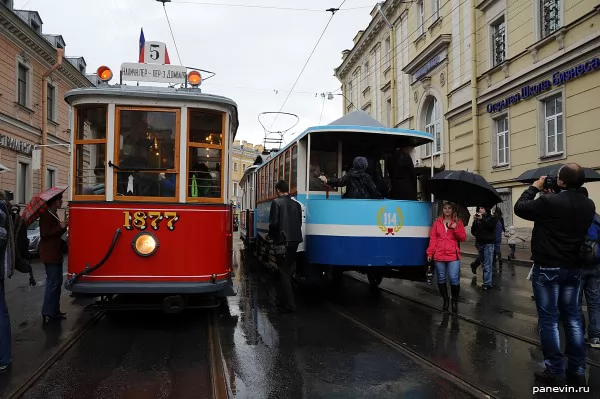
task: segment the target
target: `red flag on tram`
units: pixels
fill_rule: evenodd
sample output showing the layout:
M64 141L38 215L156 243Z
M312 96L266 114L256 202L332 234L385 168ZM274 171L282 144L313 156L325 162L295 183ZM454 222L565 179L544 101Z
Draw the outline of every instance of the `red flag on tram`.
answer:
M166 46L165 47L165 64L170 64L170 60Z
M144 63L144 55L145 39L143 31L143 28L141 28L141 31L139 41L139 63Z

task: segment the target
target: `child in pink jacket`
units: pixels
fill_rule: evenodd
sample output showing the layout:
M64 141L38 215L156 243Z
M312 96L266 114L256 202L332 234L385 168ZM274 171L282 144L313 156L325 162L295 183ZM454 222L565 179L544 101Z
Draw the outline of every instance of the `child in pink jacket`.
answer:
M459 243L466 240L466 231L463 222L456 216L456 207L451 202L444 202L443 207L442 216L436 219L433 224L430 231L430 242L427 251L427 257L429 262L434 261L436 270L439 290L443 298L443 310L447 310L449 303L446 281L446 275L449 275L452 295L452 312L457 313L457 303L460 290L460 262L461 256Z

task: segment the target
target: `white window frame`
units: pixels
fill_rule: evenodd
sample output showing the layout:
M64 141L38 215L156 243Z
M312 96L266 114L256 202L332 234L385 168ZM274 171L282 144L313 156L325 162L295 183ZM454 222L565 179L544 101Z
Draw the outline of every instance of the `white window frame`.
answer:
M16 58L15 77L16 75L15 84L15 103L19 105L28 109L32 110L32 92L33 70L32 65L19 55L18 54ZM25 106L19 102L19 68L20 66L24 67L27 71L26 78L26 93Z
M48 166L46 172L46 186L48 186L44 189L52 188L58 184L58 168L57 168L53 166ZM53 172L54 176L54 184L50 184L50 173L48 172Z
M490 69L502 64L508 57L508 46L507 39L508 41L507 21L506 16L504 12L500 14L489 23L488 28L489 43L488 45L490 50L489 53L489 67ZM504 56L502 61L497 63L495 61L495 50L494 33L495 29L499 24L500 20L503 20L504 26Z
M429 133L433 134L434 141L425 145L424 150L424 157L430 157L433 151L433 156L440 155L443 151L443 140L441 128L441 105L437 98L432 97L424 111L425 131ZM427 116L428 110L431 104L435 104L434 107L434 112L432 113L432 117L433 121L427 124ZM438 144L441 149L437 150ZM436 109L438 114L436 116Z
M33 186L33 181L32 162L31 158L21 157L23 156L17 156L16 165L16 182L15 186L16 190L15 197L16 202L23 205L27 204L32 198ZM25 194L26 198L21 198L21 192L19 183L23 178L21 171L21 164L27 164L28 166L26 179L25 186Z
M510 141L510 116L508 112L506 112L492 118L491 131L493 135L491 139L492 147L492 168L505 168L510 166L511 159L510 154L511 150ZM500 161L500 148L499 144L501 135L505 136L505 142L506 144L504 158L503 162ZM506 118L506 130L499 131L498 126L498 122Z
M431 0L432 10L432 20L433 22L437 21L440 17L440 0Z
M538 105L538 133L540 149L539 153L541 159L563 158L566 157L566 146L567 142L566 137L566 101L564 87L561 88L537 97ZM558 126L558 116L562 116L561 130L562 151L557 151L549 152L547 148L548 137L547 136L547 121L554 120L555 128L555 133ZM546 105L549 100L560 96L561 100L561 112L548 117L546 115ZM556 148L558 147L559 139L555 139Z
M363 71L364 88L363 90L369 87L370 86L369 81L369 61L368 59L364 62L363 66L364 72Z
M419 0L421 1L417 1L416 16L416 18L417 32L419 36L423 34L424 34L425 24L425 11L424 0Z
M544 36L542 33L543 27L543 21L542 14L543 4L544 0L535 0L533 10L534 8L535 34L535 40L536 42L545 38L551 36L562 28L564 24L564 14L565 2L561 0L557 0L559 3L559 21L558 26L555 31Z
M58 119L58 106L57 102L58 98L58 84L52 80L48 80L48 87L53 87L54 91L53 95L52 108L52 114L48 113L47 118L48 120L52 122L57 123Z
M234 180L233 185L233 195L234 197L238 197L238 189L239 185L237 181L236 183Z
M233 167L234 171L238 171L238 163L236 162L235 161Z

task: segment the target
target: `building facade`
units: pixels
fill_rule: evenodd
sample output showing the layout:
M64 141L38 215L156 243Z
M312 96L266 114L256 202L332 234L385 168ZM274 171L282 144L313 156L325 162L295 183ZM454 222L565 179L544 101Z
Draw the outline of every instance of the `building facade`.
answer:
M257 157L262 154L264 149L263 145L256 145L243 141L236 140L233 144L232 151L232 175L231 184L232 200L234 204L235 214L239 216L240 210L241 195L242 195L239 183L244 173L248 167L253 165Z
M45 35L42 30L43 22L37 11L14 10L12 0L0 0L0 178L0 189L11 191L17 204L26 204L32 196L44 188L69 185L69 145L71 131L70 120L70 107L63 99L65 93L73 88L91 86L91 81L85 76L86 66L83 57L63 57L61 64L47 77L42 76L55 65L60 57L58 53L65 51L65 42L61 35ZM33 170L32 157L34 146L42 144L42 126L46 125L45 170ZM45 173L45 183L46 187L42 187L42 173ZM41 123L44 115L47 123Z
M343 51L343 62L335 71L344 91L344 113L361 108L386 125L426 131L434 135L435 143L416 149L415 163L425 167L433 160L435 167L478 172L497 188L504 200L499 206L504 214L506 225L513 225L528 234L533 224L513 216L514 204L527 186L513 180L525 171L553 163L576 162L586 167L600 170L600 125L596 122L600 115L600 5L594 0L569 1L563 0L420 0L404 3L399 0L388 0L373 9L371 24L355 36L353 49ZM600 204L600 183L587 183L591 198Z

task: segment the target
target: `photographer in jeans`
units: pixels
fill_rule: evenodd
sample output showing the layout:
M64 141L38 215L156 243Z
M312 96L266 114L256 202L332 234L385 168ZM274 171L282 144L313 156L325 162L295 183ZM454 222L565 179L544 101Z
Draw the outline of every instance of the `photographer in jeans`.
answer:
M561 168L556 179L543 176L524 192L514 206L514 214L522 218L534 222L531 243L532 259L534 263L531 279L537 308L540 339L545 361L546 369L535 373L535 378L549 385L564 385L565 381L575 385L585 385L586 349L585 345L579 298L582 269L579 253L595 213L595 204L579 191L585 180L584 171L578 164L570 163ZM564 327L566 342L565 354L569 360L566 369L561 349L558 327L559 314ZM546 193L535 200L536 195L542 191Z
M497 218L493 216L489 208L482 207L478 207L473 224L471 229L471 233L475 238L478 245L479 258L483 266L483 281L482 290L487 291L492 289L492 266L493 262L496 237L496 226L498 222ZM476 273L476 267L472 267L473 272Z

